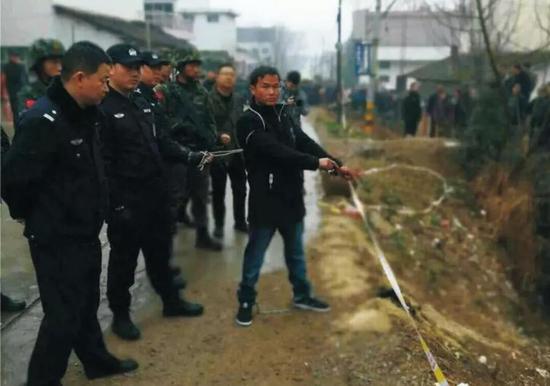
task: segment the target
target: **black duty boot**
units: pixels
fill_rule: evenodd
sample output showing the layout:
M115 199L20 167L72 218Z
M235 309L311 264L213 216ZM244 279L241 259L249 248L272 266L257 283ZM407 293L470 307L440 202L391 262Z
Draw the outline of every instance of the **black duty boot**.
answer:
M245 222L239 222L234 224L234 229L240 232L247 233L249 232L249 228L247 223Z
M173 286L177 289L179 290L184 289L186 288L187 284L186 280L180 275L179 274L173 277Z
M207 228L202 227L197 229L196 244L195 243L196 248L212 250L213 251L221 251L223 247L220 242L213 239L209 234Z
M16 301L7 296L3 294L1 294L1 298L0 302L1 306L1 311L4 312L17 312L22 311L24 310L26 306L26 302L24 301Z
M129 312L122 312L120 313L114 313L112 325L112 331L118 336L122 339L131 341L140 339L141 333L139 329L132 321L129 315Z
M114 375L126 373L136 370L139 366L135 360L131 359L125 359L121 360L113 357L113 360L105 363L99 364L92 366L85 367L85 373L88 379L94 379L112 376Z
M190 228L194 228L197 226L196 225L192 219L189 216L186 211L187 210L180 210L177 217L178 222L181 223Z
M217 225L213 233L214 237L219 238L217 239L222 239L224 236L224 226L222 225Z
M180 316L185 317L194 317L199 316L203 314L204 310L203 306L201 304L189 302L185 300L180 298L164 301L163 314L166 317L176 317Z

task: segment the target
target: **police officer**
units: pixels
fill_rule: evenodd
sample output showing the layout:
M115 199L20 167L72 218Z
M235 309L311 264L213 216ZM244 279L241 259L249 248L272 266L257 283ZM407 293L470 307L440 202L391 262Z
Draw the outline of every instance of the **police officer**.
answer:
M0 304L2 312L16 312L24 310L26 306L26 302L20 301L15 300L8 296L0 292ZM9 150L10 144L9 138L7 134L0 125L1 135L1 154L3 158L5 154Z
M86 376L91 379L134 370L139 366L132 360L119 360L106 350L97 316L100 295L99 282L101 267L101 246L98 236L102 226L107 204L107 187L100 150L98 131L102 124L101 116L96 106L106 94L110 63L110 59L102 49L90 42L80 42L73 45L64 57L61 77L55 78L44 97L39 99L34 106L22 115L19 128L12 145L2 160L2 198L8 203L12 217L25 220L24 234L29 241L31 255L35 269L44 315L30 362L27 386L46 385L59 385L66 370L72 348L82 362Z
M106 50L114 62L110 73L109 92L100 106L107 117L107 127L102 132L104 155L109 183L111 208L108 218L108 236L111 247L108 271L107 296L114 316L112 331L123 339L134 340L140 338L140 331L130 318L131 296L129 290L134 283L135 273L139 251L143 252L148 276L153 287L162 299L164 316L200 316L203 312L202 305L188 302L182 299L173 283L169 264L173 234L169 200L169 190L163 155L170 151L170 155L183 163L193 162L198 163L202 157L176 143L176 152L171 140L165 136L164 127L156 127L155 115L148 101L135 91L140 81L140 68L144 61L138 49L128 44L117 44Z
M245 214L246 186L246 174L242 154L237 154L227 158L216 160L212 165L211 169L213 204L213 211L215 223L214 236L221 238L224 234L225 210L225 196L227 179L229 175L233 196L233 206L234 228L242 232L248 232ZM236 79L236 72L234 66L230 63L225 63L220 65L216 73L215 82L209 94L210 102L212 106L220 143L227 150L239 148L236 138L236 122L243 111L244 99L234 91Z
M155 123L157 132L162 129L163 134L168 134L168 128L166 119L161 109L156 95L153 88L163 81L163 68L171 62L152 51L143 51L142 56L144 61L141 67L141 81L136 91L142 95L150 104L152 110L155 115ZM164 135L164 143L168 145L161 154L166 162L169 170L181 166L186 170L186 165L179 161L181 146L167 135ZM174 285L180 289L185 289L187 282L182 278L180 268L176 266L171 266L171 271L174 276ZM172 227L173 235L175 235L177 228L177 208L175 203L171 203ZM194 155L202 158L202 155L195 153Z
M205 150L212 151L217 145L218 137L215 123L207 92L199 81L201 60L198 54L194 53L186 56L176 64L178 74L175 81L167 84L159 85L156 89L159 95L161 105L169 122L172 137L181 144L189 147L193 150ZM195 168L188 168L186 173L187 181L175 189L181 203L187 194L192 202L192 211L196 227L196 247L217 251L222 250L222 245L211 237L208 230L208 221L207 208L210 176L208 167L202 170ZM173 181L183 181L182 177L173 177Z
M64 46L59 40L53 39L37 39L30 47L29 59L31 64L30 69L36 76L35 80L29 84L25 85L19 92L17 96L18 105L17 108L19 112L29 109L41 96L45 95L48 86L52 78L59 75L61 71L61 60L65 52ZM14 117L14 121L18 117Z

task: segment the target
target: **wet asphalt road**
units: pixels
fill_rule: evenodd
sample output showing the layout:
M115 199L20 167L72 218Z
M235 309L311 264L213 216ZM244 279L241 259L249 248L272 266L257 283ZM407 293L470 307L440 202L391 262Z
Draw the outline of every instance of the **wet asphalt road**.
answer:
M22 234L22 225L9 218L8 209L2 204L1 211L2 218L1 269L2 291L18 299L25 299L30 306L20 314L2 314L1 349L2 356L1 371L1 386L19 386L24 384L29 359L36 337L42 314L34 272L26 241ZM223 252L211 252L195 249L194 245L195 231L181 226L175 240L174 263L181 267L185 277L191 284L195 276L215 283L221 279L239 282L243 253L248 235L233 230L231 189L228 185L226 198L227 211ZM140 255L137 272L136 283L132 289L133 297L132 309L135 321L139 324L141 319L153 317L160 318L160 301L151 288L144 272L143 259ZM319 220L318 202L318 173L306 172L306 240L316 231ZM105 295L106 285L106 272L109 250L104 228L100 236L103 246L103 269L101 279L101 301L98 317L106 334L112 333L108 329L111 319ZM268 251L262 272L268 272L284 268L282 241L278 234L274 239ZM303 130L317 140L313 127L305 120ZM73 354L70 360L71 364L78 360Z

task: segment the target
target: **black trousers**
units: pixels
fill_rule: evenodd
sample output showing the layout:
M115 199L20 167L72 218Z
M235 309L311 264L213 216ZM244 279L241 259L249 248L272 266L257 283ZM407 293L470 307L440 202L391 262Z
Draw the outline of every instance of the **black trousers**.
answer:
M133 197L125 206L123 210L115 211L111 214L107 230L107 234L111 248L108 269L107 296L111 310L115 313L128 313L131 303L130 287L135 283L135 273L139 252L142 251L145 262L147 274L153 288L165 302L175 299L179 294L172 284L172 276L169 266L172 250L173 226L168 193L159 195L152 192L146 192Z
M415 136L416 134L419 121L414 119L415 120L409 120L411 119L407 120L404 120L405 128L405 135L408 135Z
M182 205L186 205L187 200L191 199L191 211L195 223L198 228L208 228L208 215L207 211L210 179L210 168L208 167L201 171L196 167L187 167L186 194Z
M99 369L111 365L116 359L107 351L97 317L100 295L99 283L101 268L101 246L98 239L90 242L64 241L48 244L29 241L31 255L35 269L44 315L30 362L28 373L28 386L57 384L65 374L70 353L74 350L86 370Z
M231 187L233 195L233 214L236 225L245 223L246 184L246 175L244 162L240 155L234 157L228 162L215 162L211 168L211 172L213 199L213 213L216 227L223 227L225 220L225 215L226 211L225 204L226 185L228 175L231 182Z

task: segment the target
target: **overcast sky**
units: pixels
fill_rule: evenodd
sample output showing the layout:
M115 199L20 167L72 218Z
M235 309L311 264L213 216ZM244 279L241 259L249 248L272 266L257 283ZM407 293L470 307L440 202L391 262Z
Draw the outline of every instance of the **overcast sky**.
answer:
M199 2L210 3L211 8L230 9L239 14L237 21L238 26L264 26L283 25L293 30L304 32L302 46L309 53L333 49L336 39L336 17L338 0L206 0L178 0L177 8L184 8L186 4ZM142 18L143 0L54 0L55 3L122 17L129 19ZM343 38L345 39L351 33L351 13L355 9L374 6L375 0L343 0ZM409 6L415 3L420 4L424 0L397 0L397 7ZM391 0L383 0L383 4L390 4Z

